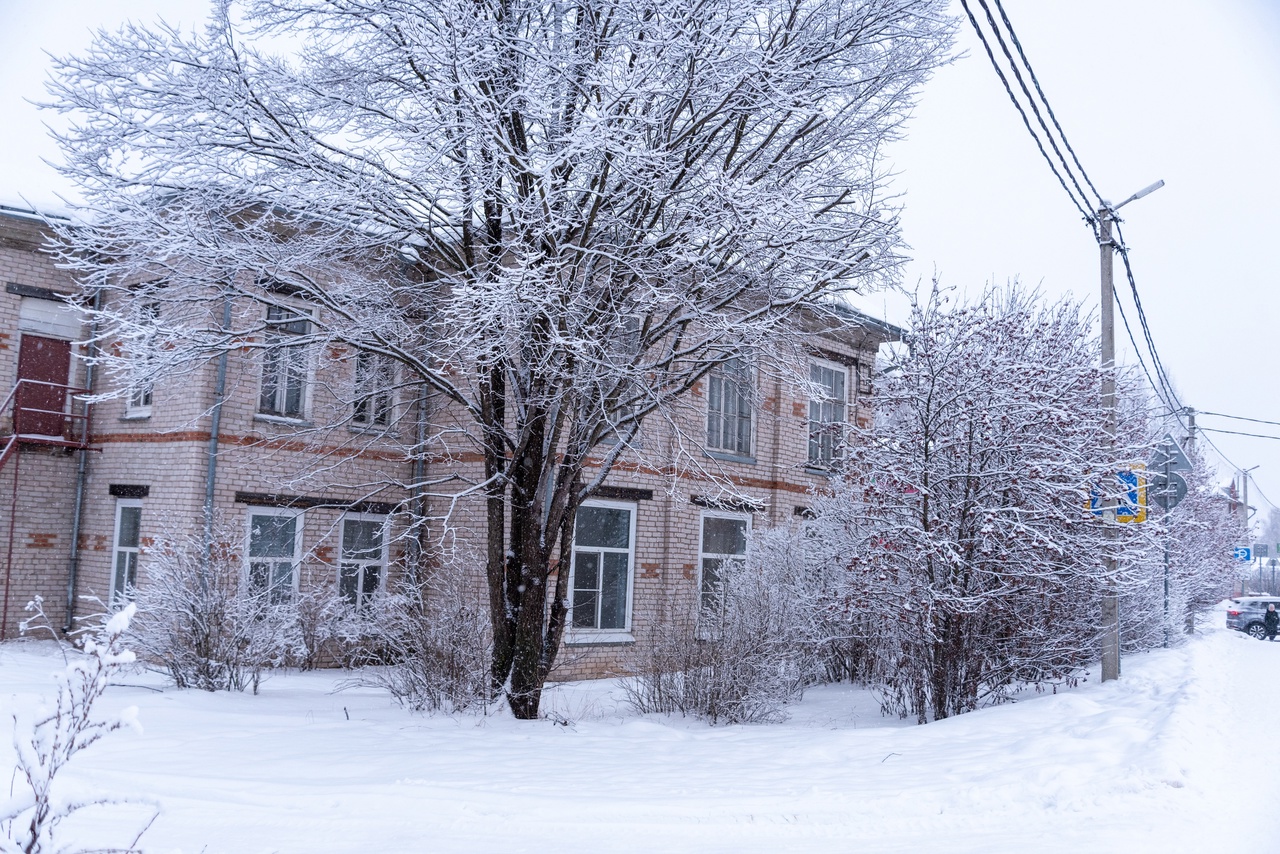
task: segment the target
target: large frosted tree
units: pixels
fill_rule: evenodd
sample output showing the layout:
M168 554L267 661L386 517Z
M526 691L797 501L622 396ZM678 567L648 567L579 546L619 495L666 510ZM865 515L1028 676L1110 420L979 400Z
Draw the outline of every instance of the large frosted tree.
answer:
M310 339L355 346L397 362L401 381L422 386L484 463L473 484L487 504L487 576L495 647L492 674L518 717L534 717L565 626L567 573L553 571L572 538L576 507L633 442L643 420L667 419L674 403L713 366L785 339L799 316L886 281L900 261L894 205L885 197L881 147L899 131L919 85L944 58L951 32L941 0L674 0L224 0L200 34L131 26L99 37L87 54L58 62L52 86L55 105L77 121L62 140L68 172L82 188L86 227L64 230L65 256L103 296L101 320L133 349L115 368L136 384L140 372L178 371L249 341L262 326L225 325L191 308L216 288L231 298L266 300L282 289L319 307Z

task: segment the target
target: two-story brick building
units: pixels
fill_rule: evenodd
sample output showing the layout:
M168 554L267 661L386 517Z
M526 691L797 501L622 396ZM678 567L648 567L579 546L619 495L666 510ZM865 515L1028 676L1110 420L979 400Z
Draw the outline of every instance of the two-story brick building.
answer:
M434 412L429 399L412 388L369 381L388 369L373 353L307 343L313 308L283 295L268 302L212 295L205 307L211 322L257 328L256 337L176 376L86 405L84 395L111 391L80 358L103 341L68 301L86 298L42 250L47 228L34 213L0 208L0 378L14 390L0 415L0 526L4 555L0 637L13 637L25 603L38 593L53 621L66 625L86 595L118 601L132 585L146 585L148 542L201 524L212 515L241 535L246 585L289 593L328 585L354 602L375 594L403 570L405 546L397 537L396 508L412 498L413 484L448 481L439 469L480 465L473 458L419 452ZM571 618L560 675L597 675L618 670L631 644L673 599L695 603L725 561L744 554L750 530L784 525L805 511L810 491L822 488L839 453L840 425L870 419L871 373L879 346L901 334L892 326L850 311L811 321L809 386L765 377L741 362L729 362L697 383L685 408L687 434L702 437L703 467L663 465L664 425L645 426L645 456L626 453L579 513L570 569ZM481 497L460 500L437 491L424 499L430 517L448 516L454 542L481 553L485 527Z

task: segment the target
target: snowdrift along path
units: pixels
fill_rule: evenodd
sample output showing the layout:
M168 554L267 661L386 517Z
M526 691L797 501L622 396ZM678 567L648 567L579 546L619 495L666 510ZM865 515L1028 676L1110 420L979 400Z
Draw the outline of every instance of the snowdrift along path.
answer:
M339 673L282 674L265 683L262 696L177 691L146 674L108 692L108 703L139 706L145 734L119 733L76 759L65 782L75 789L159 800L164 811L143 841L148 852L590 852L675 851L1216 852L1238 847L1240 828L1272 824L1240 820L1269 815L1269 773L1280 761L1271 714L1280 707L1280 643L1261 643L1224 630L1211 630L1182 648L1126 658L1122 680L1024 700L919 728L879 717L866 693L838 687L813 691L785 725L711 728L679 719L629 716L599 683L568 686L553 693L550 703L570 725L495 717L426 718L403 712L372 689L333 693ZM49 645L0 645L0 717L39 702L60 662ZM131 815L123 809L98 810L68 832L85 843L121 844ZM12 760L7 738L0 740L0 762Z

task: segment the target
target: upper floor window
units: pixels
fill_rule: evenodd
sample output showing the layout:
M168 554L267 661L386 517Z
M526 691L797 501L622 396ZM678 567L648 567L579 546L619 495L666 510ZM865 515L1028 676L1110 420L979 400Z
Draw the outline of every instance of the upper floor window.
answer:
M391 421L394 402L394 382L395 372L393 359L383 354L358 350L356 357L354 383L354 396L352 422L356 425L364 427L387 427Z
M309 350L306 340L311 331L311 320L309 314L298 308L272 304L267 307L266 326L264 337L263 368L259 409L261 414L301 419L305 416L307 383L309 364Z
M627 422L636 417L638 409L636 402L643 388L636 378L636 366L641 350L642 317L635 315L622 315L618 317L605 353L606 364L604 368L607 392L604 402L608 422L614 429L605 440L610 443L615 442L619 435L629 433Z
M145 382L131 388L126 401L126 415L132 417L145 417L151 414L153 398L153 385L149 382Z
M829 469L838 458L846 424L848 370L842 366L824 362L813 362L810 368L810 381L818 391L818 395L810 399L808 426L808 462L811 466Z
M627 631L630 625L631 568L633 563L635 505L607 502L592 502L583 505L577 510L572 556L572 579L571 626L575 629L616 630Z
M752 452L752 373L746 361L740 358L734 358L712 369L708 377L707 447L712 450L743 456L750 456Z
M385 539L386 517L362 514L346 514L342 519L339 571L339 593L347 602L358 610L367 610L383 584L386 564L386 544Z
M159 306L155 303L146 303L138 307L137 329L129 345L132 352L130 356L141 372L146 372L149 367L157 348L157 330L159 322ZM130 387L125 400L125 416L131 418L143 418L151 415L153 399L153 382L148 378L135 381Z

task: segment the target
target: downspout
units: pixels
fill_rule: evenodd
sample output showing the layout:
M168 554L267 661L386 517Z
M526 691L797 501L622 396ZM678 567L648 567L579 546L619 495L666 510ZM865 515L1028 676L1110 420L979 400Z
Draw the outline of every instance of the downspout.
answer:
M221 415L224 402L229 348L225 343L219 358L215 388L215 397L211 412L210 435L207 448L207 462L204 507L204 549L207 567L212 564L213 550L215 486ZM231 328L232 298L229 292L225 297L222 322L222 332L226 332ZM207 578L202 575L201 581L203 587L207 582Z
M62 629L64 634L71 631L74 621L75 588L77 584L80 549L79 541L83 515L87 478L88 443L91 432L91 404L85 403L85 417L81 425L80 446L78 453L77 469L66 595L66 619ZM98 313L101 307L102 289L95 291L93 304L94 314L91 322L88 347L89 351L85 372L85 387L91 394L94 389L94 367L93 358L97 353Z
M429 414L427 389L424 383L417 402L417 416L415 428L415 445L411 486L413 511L416 517L413 521L416 531L409 541L411 548L409 559L409 582L416 591L420 581L419 571L426 550L423 543L426 536L422 521L426 514L426 462L425 451L427 428L427 421Z

